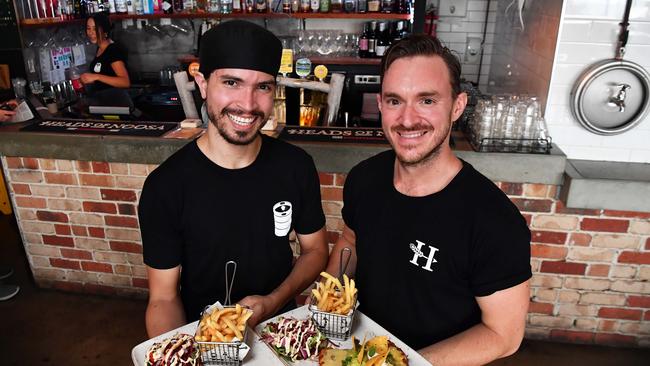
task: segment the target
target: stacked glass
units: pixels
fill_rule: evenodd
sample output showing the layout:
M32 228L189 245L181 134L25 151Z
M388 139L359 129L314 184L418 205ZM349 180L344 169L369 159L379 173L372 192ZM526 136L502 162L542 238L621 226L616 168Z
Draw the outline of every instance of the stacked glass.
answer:
M498 150L510 151L522 148L529 148L537 144L544 144L550 140L545 121L541 113L541 108L537 97L533 96L501 94L493 96L488 99L482 99L478 101L474 115L469 125L474 139L477 145L489 144Z

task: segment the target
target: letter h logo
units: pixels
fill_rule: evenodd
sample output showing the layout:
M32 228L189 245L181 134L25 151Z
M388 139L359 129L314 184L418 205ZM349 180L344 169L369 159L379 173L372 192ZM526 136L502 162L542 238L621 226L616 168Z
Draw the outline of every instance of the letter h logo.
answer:
M435 254L439 249L432 246L428 245L429 249L428 255L425 255L422 250L422 247L426 244L418 240L416 240L417 245L410 242L410 247L414 254L413 259L409 262L419 267L421 267L418 262L420 257L427 259L426 264L422 268L428 271L433 272L430 266L434 263L437 263L437 260L434 258Z

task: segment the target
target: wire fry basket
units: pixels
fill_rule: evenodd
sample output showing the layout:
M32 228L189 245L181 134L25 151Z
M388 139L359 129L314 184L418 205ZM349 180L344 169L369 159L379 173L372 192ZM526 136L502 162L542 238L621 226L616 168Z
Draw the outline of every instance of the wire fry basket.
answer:
M247 338L248 328L248 320L247 318L243 333L243 339L239 341L236 337L232 342L226 342L196 341L199 349L203 365L236 366L240 366L245 355L244 350L248 351L249 346L244 343ZM237 264L233 261L228 261L225 266L226 292L225 305L221 308L225 309L230 308L237 308L231 304L230 295L234 281ZM218 309L207 306L201 314L201 319ZM229 282L229 265L233 267L231 280ZM201 329L200 322L194 337L198 336Z
M347 340L351 335L354 318L356 311L356 295L353 304L353 305L347 315L343 315L321 311L316 306L317 301L313 295L311 295L312 305L309 306L311 317L318 328L324 335L331 339L342 340Z
M235 366L241 365L243 357L240 357L240 351L244 345L242 341L236 341L230 342L196 342L200 351L202 361L204 365ZM244 339L246 339L248 326L244 331ZM224 306L225 309L233 306Z
M354 318L356 312L357 300L357 294L354 294L353 300L349 311L345 315L327 312L319 310L317 306L318 301L312 293L309 309L311 313L311 317L319 330L326 336L331 339L342 340L347 340L351 335ZM351 249L346 247L341 250L339 261L339 274L338 279L340 281L349 263L351 256ZM336 290L335 294L341 295L340 291ZM344 256L347 252L347 257L344 264Z

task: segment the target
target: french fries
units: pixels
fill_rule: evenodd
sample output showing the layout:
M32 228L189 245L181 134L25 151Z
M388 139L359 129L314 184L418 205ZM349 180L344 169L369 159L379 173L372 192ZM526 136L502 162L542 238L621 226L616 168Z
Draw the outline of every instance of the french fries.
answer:
M348 313L356 303L356 296L357 290L353 279L349 279L347 275L343 274L343 284L336 278L326 272L319 273L325 280L325 282L317 282L315 289L312 289L312 294L315 300L315 305L320 311L344 315Z
M229 307L221 309L216 309L210 313L203 316L199 324L195 338L199 342L232 342L236 340L243 341L243 336L247 321L252 314L252 311L237 304L233 307Z

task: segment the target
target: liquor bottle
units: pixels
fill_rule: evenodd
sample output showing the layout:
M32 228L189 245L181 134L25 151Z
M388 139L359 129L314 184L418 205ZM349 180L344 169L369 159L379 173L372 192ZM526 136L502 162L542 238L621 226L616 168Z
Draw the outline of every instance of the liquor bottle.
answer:
M356 4L356 0L344 0L344 9L346 13L353 13L355 12Z
M380 0L367 0L367 11L370 12L379 12L380 8Z
M69 19L74 19L75 16L74 11L74 0L69 0L65 1L67 2L68 16Z
M395 11L397 13L402 14L406 14L410 13L410 10L408 6L409 1L407 0L397 0Z
M232 3L232 12L235 13L241 13L242 11L242 0L233 0Z
M181 0L173 0L173 11L176 13L181 13L183 10L183 1Z
M369 29L369 23L364 23L364 28L362 33L359 38L359 57L362 58L367 58L368 56L368 51Z
M382 0L381 11L384 13L393 13L394 11L395 4L395 0Z
M330 12L330 0L320 0L319 12L324 13L326 13Z
M256 12L259 13L266 13L267 11L267 1L265 0L255 0L255 4Z
M147 14L149 13L150 3L151 0L138 0L141 2L142 6L142 13L140 14Z
M406 28L406 22L402 20L395 22L395 30L392 38L394 43L408 36L408 32Z
M80 0L79 2L80 6L79 11L79 18L84 19L86 18L88 13L87 8L88 10L88 4L87 0Z
M291 0L282 0L282 12L285 13L291 13Z
M255 12L255 0L245 0L245 9L246 13L251 13Z
M208 9L207 9L209 13L219 13L220 11L220 0L209 0L208 3Z
M310 10L310 1L308 0L300 0L300 12L304 13L308 13Z
M220 0L220 12L223 14L228 14L232 13L233 4L233 0Z
M127 9L127 5L126 0L115 0L115 12L118 14L125 14L128 12Z
M377 39L375 47L375 51L376 57L383 57L386 51L390 45L390 39L388 34L387 23L385 22L380 22L378 26L379 26Z
M61 20L66 20L66 12L65 3L64 1L60 1L57 5L58 16L59 16Z
M341 13L343 10L343 5L342 1L344 0L330 0L330 11L333 13Z
M367 0L357 0L356 7L357 14L358 13L366 13L367 11Z
M300 0L291 0L291 12L294 13L298 13L300 9Z
M79 98L80 97L82 96L85 90L84 89L84 85L81 83L80 78L81 73L77 67L73 62L69 69L69 75L72 85L73 89Z
M136 14L141 15L139 14L144 14L143 1L141 0L132 0L133 2L134 10Z
M377 21L371 21L369 26L368 39L368 52L367 54L369 58L373 58L376 57L376 49L377 35L376 31L377 25Z
M59 17L62 20L66 20L67 18L67 11L65 1L59 1L56 5L55 16Z
M400 21L395 21L397 22L392 23L390 35L391 42L394 43L400 40L400 36L401 30L403 26Z
M127 13L130 14L135 14L134 0L126 0Z
M311 10L314 14L315 13L319 12L320 4L320 0L310 0L310 4Z

